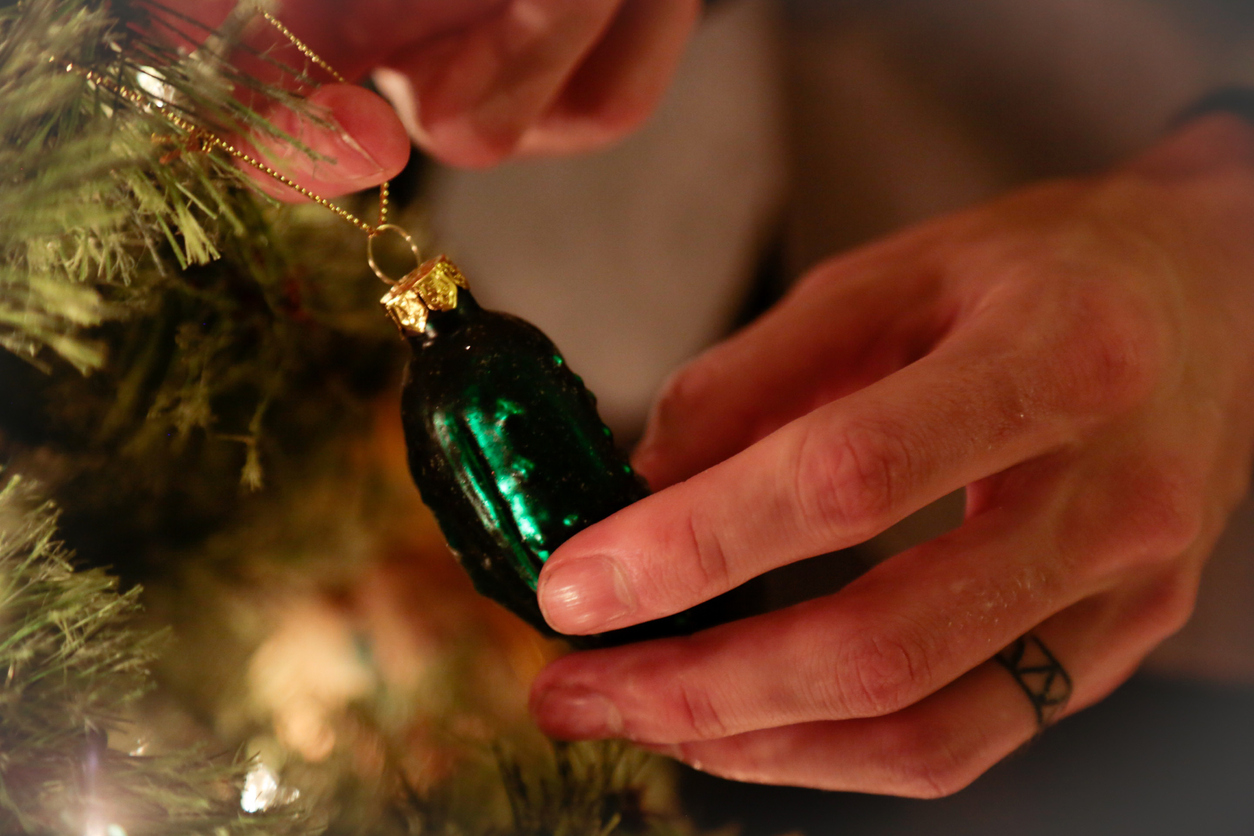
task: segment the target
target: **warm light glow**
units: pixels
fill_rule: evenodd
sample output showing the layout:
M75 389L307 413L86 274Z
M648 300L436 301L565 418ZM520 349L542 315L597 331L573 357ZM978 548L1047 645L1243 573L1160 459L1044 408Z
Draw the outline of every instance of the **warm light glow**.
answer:
M120 824L114 823L105 825L98 815L87 822L84 828L84 836L128 836L127 832Z
M166 84L158 72L153 68L144 66L137 69L136 74L136 82L138 86L151 96L156 107L162 107L173 98L174 90Z
M262 812L275 806L291 803L299 797L299 790L281 787L274 772L261 762L256 762L246 777L244 789L241 794L240 805L243 810L251 813Z
M258 707L271 714L279 742L311 762L320 762L330 756L336 744L334 718L355 700L367 697L377 685L376 676L362 650L359 637L343 613L322 600L296 600L283 610L274 631L252 657L248 673L253 698Z

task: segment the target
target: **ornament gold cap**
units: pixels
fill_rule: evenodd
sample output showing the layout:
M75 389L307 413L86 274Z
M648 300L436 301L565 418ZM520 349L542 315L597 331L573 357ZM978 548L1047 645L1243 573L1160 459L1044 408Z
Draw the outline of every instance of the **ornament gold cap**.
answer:
M381 304L403 335L410 336L421 334L425 328L430 311L445 311L457 308L459 288L469 289L467 281L457 266L445 256L441 255L422 264L395 284L381 300Z

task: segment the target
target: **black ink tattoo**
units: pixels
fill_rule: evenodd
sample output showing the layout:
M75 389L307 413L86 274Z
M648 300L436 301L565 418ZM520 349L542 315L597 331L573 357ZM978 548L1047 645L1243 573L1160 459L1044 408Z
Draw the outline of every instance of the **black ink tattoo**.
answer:
M1031 633L1018 639L994 657L1013 676L1033 705L1037 719L1038 733L1045 730L1064 709L1072 693L1072 681L1068 673L1041 641Z

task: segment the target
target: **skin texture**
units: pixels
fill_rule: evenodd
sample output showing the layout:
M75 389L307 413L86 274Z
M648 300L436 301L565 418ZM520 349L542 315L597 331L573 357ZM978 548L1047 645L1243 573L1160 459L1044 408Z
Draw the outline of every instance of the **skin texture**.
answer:
M532 711L544 731L562 738L628 737L719 775L750 781L927 797L953 793L1035 734L1035 714L1011 677L989 658L1022 634L1034 631L1068 669L1075 684L1070 712L1100 700L1129 675L1147 652L1188 620L1202 565L1247 483L1254 425L1254 130L1228 116L1193 123L1137 161L1101 177L1045 184L931 223L822 265L761 320L679 372L661 397L635 462L659 492L576 536L556 552L542 572L538 596L548 622L561 632L586 633L618 628L690 607L773 567L863 541L931 501L966 486L967 521L955 531L891 558L835 595L684 638L576 654L551 664L533 685Z

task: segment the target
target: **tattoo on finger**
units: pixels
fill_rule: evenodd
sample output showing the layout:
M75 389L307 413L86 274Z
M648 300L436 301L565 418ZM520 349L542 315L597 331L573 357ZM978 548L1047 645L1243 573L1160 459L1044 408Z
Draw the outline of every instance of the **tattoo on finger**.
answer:
M1072 680L1067 671L1039 638L1030 633L1018 639L994 657L1015 679L1032 704L1037 718L1037 733L1043 732L1063 711L1072 693Z

